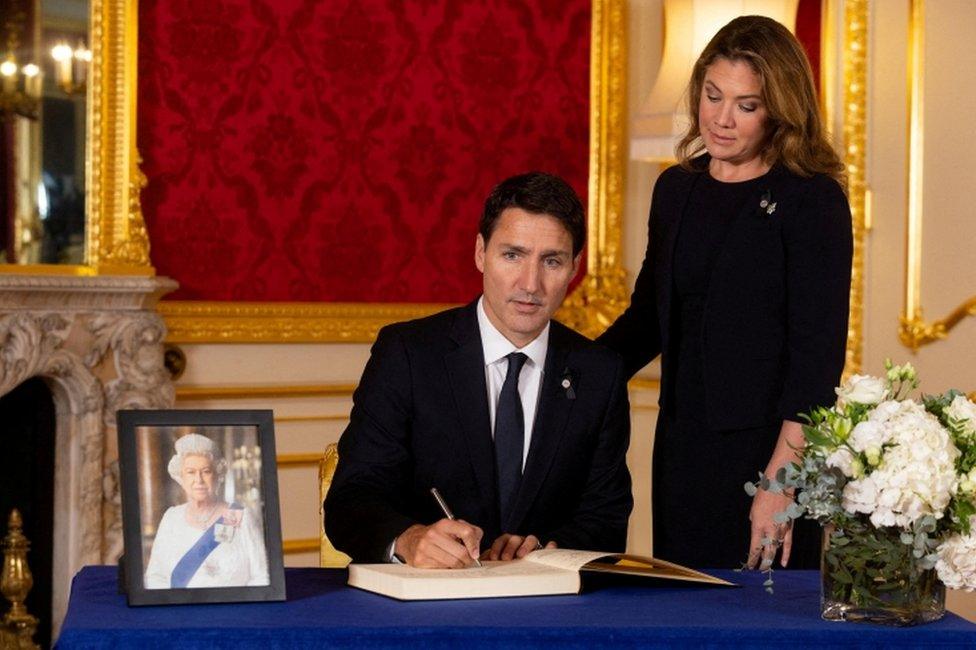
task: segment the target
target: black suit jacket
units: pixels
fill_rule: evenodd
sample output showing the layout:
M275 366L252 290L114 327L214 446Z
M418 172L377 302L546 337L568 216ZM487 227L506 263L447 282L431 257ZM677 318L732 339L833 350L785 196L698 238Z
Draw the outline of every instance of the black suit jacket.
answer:
M851 215L846 196L838 183L825 175L802 178L777 165L767 174L759 189L733 221L710 273L701 341L706 401L702 406L710 430L754 427L796 417L814 406L834 403L834 391L845 363L852 253ZM708 164L707 155L694 161L697 172L673 166L662 173L655 186L650 212L648 248L627 311L597 340L623 355L629 377L662 352L662 406L666 403L671 360L669 354L673 278L672 273L675 242L687 201Z
M502 532L537 535L544 543L554 539L560 547L615 551L623 551L632 503L630 478L625 459L629 438L629 407L622 361L618 355L553 321L530 446L511 521L504 527L499 518L484 360L475 303L428 317L385 327L378 336L355 396L350 421L339 442L339 464L324 505L326 531L333 544L359 562L381 562L389 543L411 524L430 524L443 517L428 490L437 487L458 518L482 527L484 549Z

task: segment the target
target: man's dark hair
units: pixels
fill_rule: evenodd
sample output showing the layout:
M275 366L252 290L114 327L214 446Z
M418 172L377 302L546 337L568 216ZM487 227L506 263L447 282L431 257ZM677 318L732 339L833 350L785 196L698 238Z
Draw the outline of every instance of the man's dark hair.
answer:
M547 214L560 221L572 238L574 257L582 250L586 236L586 227L582 203L572 187L558 176L540 172L531 172L508 178L497 185L486 199L482 216L479 225L479 230L486 246L499 217L505 209L515 207L534 214Z

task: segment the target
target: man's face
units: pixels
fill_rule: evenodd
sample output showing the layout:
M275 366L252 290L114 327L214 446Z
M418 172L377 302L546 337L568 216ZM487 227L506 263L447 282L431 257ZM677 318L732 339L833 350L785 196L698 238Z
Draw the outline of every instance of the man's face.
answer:
M481 235L477 236L475 258L477 267L483 274L484 309L491 323L511 342L518 347L523 347L539 335L563 300L570 282L579 268L580 255L572 256L572 236L561 222L548 214L533 214L519 208L506 208L500 215L487 244Z

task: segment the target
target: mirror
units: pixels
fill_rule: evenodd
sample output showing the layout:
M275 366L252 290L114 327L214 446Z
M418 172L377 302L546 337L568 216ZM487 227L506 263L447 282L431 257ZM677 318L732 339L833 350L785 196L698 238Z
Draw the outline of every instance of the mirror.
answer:
M0 204L0 260L9 264L85 264L85 183L86 91L92 56L88 44L89 4L87 0L3 0L3 14L0 83L3 132L0 136L0 174L9 199Z
M138 167L138 155L135 147L137 3L130 0L0 0L0 198L0 269L0 273L100 275L105 274L153 275L138 193L146 182Z

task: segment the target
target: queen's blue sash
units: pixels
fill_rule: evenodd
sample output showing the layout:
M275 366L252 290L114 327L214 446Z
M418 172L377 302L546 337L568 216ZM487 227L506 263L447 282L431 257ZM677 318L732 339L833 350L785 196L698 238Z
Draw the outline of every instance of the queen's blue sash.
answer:
M180 559L174 568L171 575L171 588L185 588L208 556L218 547L220 542L216 540L215 533L217 525L225 524L224 516L222 516L205 531L196 542ZM241 509L240 505L235 503L229 506L233 509Z

